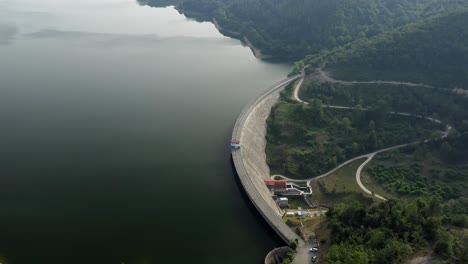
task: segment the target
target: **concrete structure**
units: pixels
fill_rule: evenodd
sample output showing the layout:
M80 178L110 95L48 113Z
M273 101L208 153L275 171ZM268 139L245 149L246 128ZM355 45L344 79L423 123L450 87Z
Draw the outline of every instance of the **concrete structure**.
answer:
M312 195L312 189L309 182L306 182L306 186L301 186L295 183L291 182L287 182L286 189L286 191L281 195L288 196L299 196Z
M263 181L270 178L270 171L266 161L266 155L265 151L266 141L266 120L270 113L272 106L279 100L279 93L287 85L302 76L297 75L280 82L261 94L245 107L236 122L233 132L232 139L242 142L242 148L231 152L233 162L240 180L248 196L256 208L270 225L280 236L286 243L299 237L287 226L282 222L281 218L282 214L275 201L271 198L271 193Z
M281 198L277 199L277 203L280 208L285 208L289 207L288 198L283 197L279 197Z
M243 186L249 198L260 213L268 223L287 244L292 240L299 239L298 253L307 250L304 241L289 228L281 219L282 214L280 209L271 196L271 192L267 187L264 181L270 177L270 170L266 163L266 156L265 152L266 140L266 120L270 113L272 106L279 100L279 93L285 86L301 77L303 75L295 75L276 84L270 89L261 94L245 107L236 122L233 132L232 139L243 143L241 149L231 151L233 162L241 183Z
M265 182L266 185L272 194L272 195L287 196L297 196L312 195L312 189L310 185L310 182L306 182L306 186L301 186L293 182L287 182L286 180L282 180L266 179Z
M297 215L296 214L296 213L291 211L290 212L286 212L285 215L285 216L289 216L289 217Z
M266 179L265 182L266 185L271 192L272 194L277 195L275 194L280 194L286 191L287 189L287 182L284 180L280 180Z
M265 264L281 264L282 261L288 252L289 251L289 247L285 246L285 247L276 248L269 252L265 258Z

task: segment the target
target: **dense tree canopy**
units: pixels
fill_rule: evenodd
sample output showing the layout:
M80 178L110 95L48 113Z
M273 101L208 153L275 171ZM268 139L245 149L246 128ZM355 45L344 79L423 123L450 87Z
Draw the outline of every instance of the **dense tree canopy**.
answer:
M468 162L468 113L464 109L468 108L468 97L462 96L452 91L441 89L435 89L424 87L411 87L403 85L375 84L355 84L351 85L326 83L314 81L304 83L301 95L302 98L308 100L312 98L321 100L326 104L348 106L358 106L371 109L386 108L391 111L412 113L418 115L440 119L444 123L448 123L454 128L452 133L442 141L436 142L430 145L433 151L437 152L441 159L454 164L464 164Z
M206 20L216 19L223 28L231 32L237 32L246 37L257 47L261 49L266 53L278 57L298 57L319 52L324 49L330 49L363 38L370 38L389 29L396 28L412 22L464 6L468 8L468 2L463 0L138 0L142 3L157 6L173 4L188 16Z
M420 198L416 200L405 201L401 200L392 200L366 207L358 203L351 205L339 204L327 212L329 224L333 234L332 246L325 258L325 263L329 264L342 263L402 263L420 247L430 247L439 255L453 263L465 263L468 259L466 248L463 243L463 236L455 232L449 231L444 225L446 208L442 206L436 198ZM460 200L459 203L467 202Z
M363 39L354 43L337 48L331 52L326 52L306 57L305 62L317 67L325 65L338 79L353 80L396 80L409 81L441 87L459 87L468 89L468 9L464 9L406 26L386 33L370 39Z
M399 149L399 159L389 152L375 157L385 165L369 166L366 170L386 191L398 197L413 198L405 201L393 200L367 207L360 203L343 205L335 203L328 214L332 237L331 246L324 258L324 263L403 263L421 250L431 250L442 263L467 263L468 238L458 229L468 227L467 202L466 196L468 145L468 113L462 110L468 107L468 98L449 90L415 86L384 84L345 84L321 82L311 78L304 81L301 98L309 101L309 105L300 105L289 100L291 87L282 93L284 100L275 106L269 119L267 153L272 171L282 172L283 165L290 176L309 175L333 167L344 158L382 146L383 139L400 140L413 133L407 130L415 127L417 119L398 128L392 129L389 111L413 113L422 116L440 119L454 127L448 137L440 138L439 132L432 135L433 140ZM323 107L322 102L329 105L356 106L353 111L334 110Z
M351 110L336 109L324 107L320 100L311 99L308 105L294 104L282 102L275 105L268 120L267 141L267 161L272 170L279 173L285 173L291 177L304 178L317 176L333 168L348 159L383 148L411 142L416 140L429 138L433 132L444 128L438 124L418 117L396 115L388 113L388 108L384 105L379 104L365 111L359 109Z
M298 58L309 55L304 61L317 67L325 65L338 79L357 80L402 80L444 87L459 87L468 89L468 20L468 1L462 0L236 0L138 0L143 4L158 6L175 5L179 11L190 17L202 20L216 20L224 34L243 39L245 37L265 54L275 57Z

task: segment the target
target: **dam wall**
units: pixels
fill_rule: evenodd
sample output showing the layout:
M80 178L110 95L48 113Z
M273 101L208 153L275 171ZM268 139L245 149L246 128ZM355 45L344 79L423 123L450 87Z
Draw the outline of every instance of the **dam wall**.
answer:
M269 167L266 163L266 155L265 151L266 143L266 120L270 114L271 109L274 104L278 102L281 91L290 83L301 77L301 75L296 75L281 81L268 90L262 93L246 106L238 118L234 128L232 138L240 141L241 148L238 150L232 150L232 156L234 165L241 183L245 190L249 198L260 213L269 224L287 244L288 242L299 237L282 221L280 210L272 198L269 190L265 185L264 180L270 177Z

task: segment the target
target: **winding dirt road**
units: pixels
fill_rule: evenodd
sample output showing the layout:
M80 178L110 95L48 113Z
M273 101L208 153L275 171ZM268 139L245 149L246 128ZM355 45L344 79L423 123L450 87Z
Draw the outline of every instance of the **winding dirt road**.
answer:
M396 85L417 86L429 88L436 88L433 86L422 84L408 82L392 81L349 81L337 80L330 76L329 72L323 71L321 68L317 70L318 74L316 77L320 80L333 83L350 84L387 84Z

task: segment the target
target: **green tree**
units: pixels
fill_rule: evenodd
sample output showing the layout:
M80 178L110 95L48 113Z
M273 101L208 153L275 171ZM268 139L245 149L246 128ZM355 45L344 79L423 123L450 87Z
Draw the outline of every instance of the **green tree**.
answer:
M291 240L289 244L289 247L293 250L295 251L296 249L298 244L298 240L297 239L295 240Z
M375 130L375 124L373 120L372 119L369 123L369 129L368 140L369 148L373 150L377 148L378 143L377 136Z

